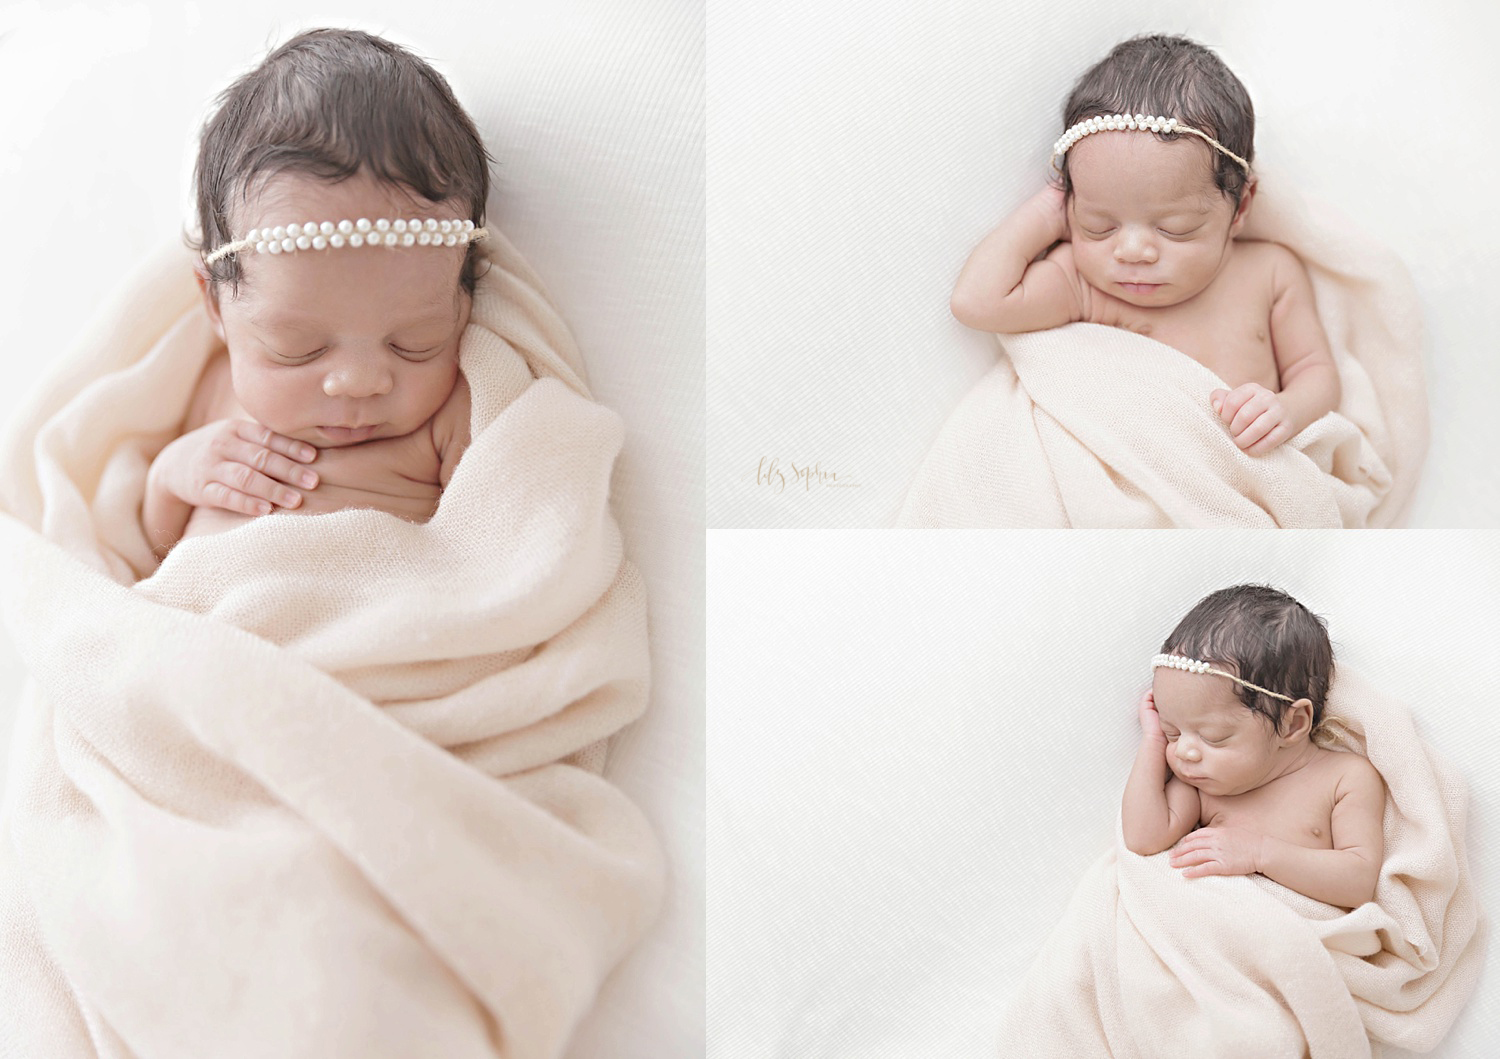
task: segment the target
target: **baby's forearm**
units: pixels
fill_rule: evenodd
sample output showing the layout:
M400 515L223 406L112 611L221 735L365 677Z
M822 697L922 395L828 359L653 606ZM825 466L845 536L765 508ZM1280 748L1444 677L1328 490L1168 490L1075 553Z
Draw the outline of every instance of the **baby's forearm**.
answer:
M951 308L955 317L967 326L982 330L993 330L1002 323L996 312L1003 301L1021 282L1030 263L1042 252L1067 235L1066 218L1060 206L1061 192L1049 187L1023 204L980 242L971 254L959 276L951 298Z
M1327 413L1336 409L1341 398L1341 387L1336 367L1331 359L1323 359L1313 363L1299 365L1295 374L1290 373L1282 379L1283 387L1278 397L1290 420L1292 428L1290 436L1294 436Z
M157 472L159 466L154 462L148 474L141 516L142 528L158 559L163 558L181 537L191 516L192 506L166 488Z
M1167 777L1165 746L1143 737L1122 800L1122 832L1127 849L1140 855L1149 856L1162 851L1170 845L1171 827L1170 812L1165 792Z
M1287 887L1314 899L1343 908L1355 908L1373 899L1381 865L1352 850L1329 850L1308 848L1268 836L1262 836L1261 853L1257 869L1262 874Z

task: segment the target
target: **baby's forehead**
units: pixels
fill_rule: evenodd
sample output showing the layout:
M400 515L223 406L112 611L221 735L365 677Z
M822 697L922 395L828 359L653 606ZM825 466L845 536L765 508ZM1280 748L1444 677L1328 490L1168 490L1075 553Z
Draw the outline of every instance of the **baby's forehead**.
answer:
M1080 205L1126 201L1161 208L1186 207L1206 212L1218 208L1224 198L1214 182L1214 163L1210 148L1190 136L1174 141L1159 141L1153 134L1133 131L1103 133L1085 138L1068 151L1068 166L1075 199Z
M1156 668L1153 677L1154 699L1160 716L1165 723L1206 723L1210 721L1233 725L1240 723L1249 712L1239 698L1233 682L1217 675L1192 673L1166 668Z

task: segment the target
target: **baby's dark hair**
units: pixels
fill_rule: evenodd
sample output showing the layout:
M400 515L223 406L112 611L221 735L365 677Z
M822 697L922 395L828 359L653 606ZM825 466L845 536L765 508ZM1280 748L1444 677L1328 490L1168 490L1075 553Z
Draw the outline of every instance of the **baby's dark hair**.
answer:
M1216 591L1203 599L1182 619L1163 644L1162 653L1177 654L1214 664L1253 684L1295 699L1306 698L1312 703L1312 724L1315 729L1322 720L1325 703L1334 670L1333 652L1324 621L1290 596L1269 586L1241 585ZM1244 706L1265 718L1280 733L1287 703L1236 683L1235 687Z
M476 227L483 225L492 161L471 118L458 103L446 80L421 58L383 38L355 30L319 29L305 31L283 44L218 96L215 111L203 126L193 177L201 242L188 237L188 245L196 251L215 248L240 236L230 230L232 206L245 204L252 192L274 175L294 172L336 183L364 171L383 183L412 190L434 202L457 198ZM237 254L230 254L204 267L214 293L226 282L237 299L244 276ZM483 254L470 242L459 280L472 296Z
M1253 162L1255 121L1253 105L1243 84L1211 50L1183 36L1145 35L1122 42L1080 77L1064 105L1064 131L1090 117L1126 113L1170 117L1215 139L1247 161ZM1248 176L1236 161L1213 149L1215 187L1230 197L1237 210ZM1072 183L1065 154L1062 163L1062 186L1066 196L1072 196ZM1152 133L1162 140L1175 140L1183 133Z

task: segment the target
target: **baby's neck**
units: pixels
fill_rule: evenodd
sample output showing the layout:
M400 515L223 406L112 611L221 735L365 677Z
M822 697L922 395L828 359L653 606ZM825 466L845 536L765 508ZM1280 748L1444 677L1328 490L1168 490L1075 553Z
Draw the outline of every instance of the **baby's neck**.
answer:
M1306 736L1290 746L1279 748L1273 758L1273 764L1269 779L1281 778L1299 770L1312 762L1319 755L1319 748Z

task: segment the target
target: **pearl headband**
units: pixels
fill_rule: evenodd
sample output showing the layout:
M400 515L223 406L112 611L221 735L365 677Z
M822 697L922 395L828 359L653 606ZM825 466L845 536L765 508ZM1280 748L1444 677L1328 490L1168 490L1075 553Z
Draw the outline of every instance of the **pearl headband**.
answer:
M1215 149L1238 163L1248 174L1251 168L1248 162L1202 131L1179 123L1176 118L1153 117L1140 114L1116 114L1091 117L1071 126L1053 146L1052 164L1055 169L1062 170L1058 160L1079 140L1089 135L1102 131L1119 130L1137 130L1158 133L1190 134L1202 139Z
M1297 701L1291 697L1274 692L1251 683L1223 670L1214 668L1207 662L1197 660L1178 655L1158 654L1152 658L1152 667L1167 667L1195 673L1205 673L1223 676L1243 686L1258 692L1289 703Z
M488 233L486 228L476 228L473 220L427 219L360 219L356 221L349 220L297 223L281 226L251 229L242 239L225 243L204 258L208 265L225 256L246 251L275 254L300 250L365 246L462 245L485 238Z

